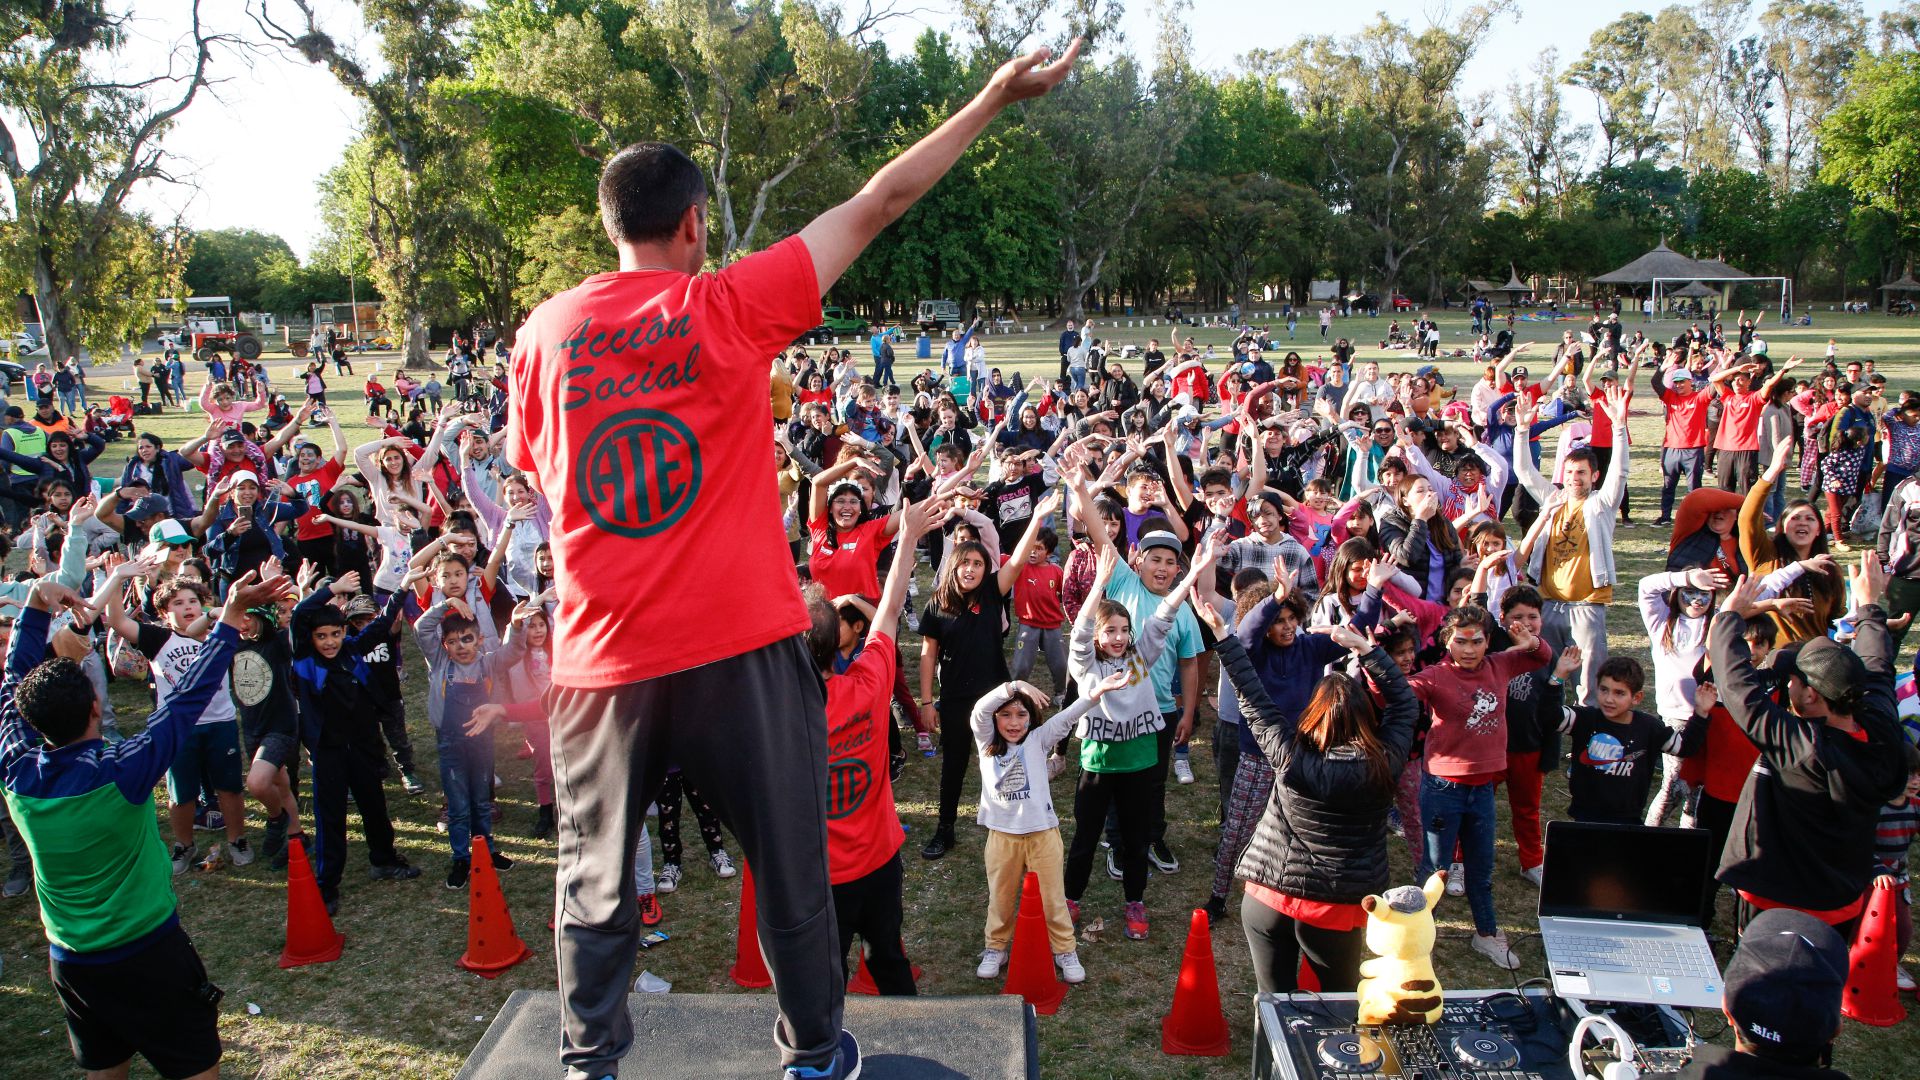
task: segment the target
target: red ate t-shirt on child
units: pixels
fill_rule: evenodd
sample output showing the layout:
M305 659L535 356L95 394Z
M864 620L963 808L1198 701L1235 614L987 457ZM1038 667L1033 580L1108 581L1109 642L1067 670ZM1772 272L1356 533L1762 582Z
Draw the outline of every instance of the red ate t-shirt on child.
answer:
M716 272L694 276L650 268L597 274L543 303L530 314L514 347L506 456L514 467L535 476L554 509L550 537L557 578L565 583L558 605L552 675L555 685L585 689L614 687L741 655L809 628L792 564L775 473L771 468L773 420L769 395L739 391L764 384L769 360L820 319L819 291L810 253L797 235ZM723 575L700 572L716 558L726 561Z
M892 791L886 724L891 723L890 699L895 677L896 641L885 634L869 634L864 648L844 673L826 678L826 713L828 728L828 804L827 819L831 884L844 884L868 875L892 859L905 839Z
M852 594L876 600L881 592L878 570L878 558L888 542L883 532L890 518L876 518L839 532L837 545L829 545L829 519L824 516L809 523L810 543L808 567L811 577L824 588L829 598Z
M325 511L320 503L338 482L344 471L341 461L329 458L313 471L298 474L287 479L294 492L305 498L310 509L296 521L296 539L302 541L321 539L333 535L333 526L318 520Z
M1063 571L1056 563L1048 562L1024 564L1014 587L1014 608L1021 625L1044 630L1058 629L1065 624L1065 614L1061 599L1063 583Z

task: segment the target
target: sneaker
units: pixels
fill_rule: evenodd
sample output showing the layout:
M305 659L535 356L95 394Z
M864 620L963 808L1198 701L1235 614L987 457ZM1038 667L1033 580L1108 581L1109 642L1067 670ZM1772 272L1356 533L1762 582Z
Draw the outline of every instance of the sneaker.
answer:
M4 885L0 887L0 897L9 898L15 898L25 894L31 886L31 873L26 867L14 867L10 872L5 880Z
M639 899L639 908L641 920L644 926L657 926L664 918L664 912L658 900L656 893L649 892L641 895Z
M470 875L470 859L453 859L445 883L447 889L454 890L463 889L467 887Z
M236 867L243 867L253 862L255 857L247 839L243 837L231 842L229 846L231 862Z
M223 813L217 809L203 809L196 813L194 820L194 830L208 832L224 832L225 823Z
M711 853L709 857L709 863L717 877L725 880L736 876L737 871L728 853L723 850L718 850Z
M934 741L929 733L919 732L916 737L917 748L924 757L934 757L936 752Z
M1117 853L1109 847L1106 857L1107 872L1110 878L1117 881L1124 879L1124 873L1117 861Z
M425 786L411 770L401 770L401 779L404 791L409 795L419 795L425 792Z
M1183 785L1192 784L1195 780L1188 755L1178 755L1173 758L1172 770L1178 782Z
M1450 896L1463 896L1466 891L1465 871L1463 863L1455 862L1450 865L1446 880L1446 894Z
M1163 873L1176 873L1181 868L1178 859L1164 840L1157 840L1150 844L1148 851L1149 860L1156 869Z
M444 802L439 811L436 826L437 831L442 834L448 833L448 810Z
M656 875L656 890L662 894L671 894L677 890L683 875L682 869L678 863L665 863Z
M1148 922L1144 902L1135 901L1126 903L1124 910L1124 934L1129 940L1145 940L1148 935Z
M489 848L490 862L494 870L498 872L507 872L513 868L515 862L498 850L493 848L490 843Z
M831 1066L825 1069L803 1066L788 1066L784 1072L785 1080L858 1080L861 1074L862 1062L857 1041L851 1033L843 1030L840 1039L840 1047Z
M1519 875L1537 888L1541 887L1543 879L1543 866L1521 868Z
M214 842L205 852L199 861L195 863L193 867L196 871L205 872L213 872L221 869L225 862L222 856L221 844Z
M1476 933L1470 945L1476 951L1489 958L1496 966L1508 970L1517 970L1520 966L1520 961L1510 948L1504 932L1497 932L1492 935L1480 935Z
M1211 896L1201 908L1206 914L1210 927L1226 916L1226 901L1225 897Z
M536 820L530 834L534 839L543 841L551 839L555 829L554 807L550 804L541 804L538 809Z
M1055 961L1063 981L1069 984L1079 984L1084 982L1086 978L1086 972L1079 959L1076 950L1065 953L1055 954Z
M421 870L411 865L403 858L396 857L396 862L388 865L378 865L370 868L370 876L375 881L391 880L411 880L421 876Z
M949 852L955 845L955 836L951 826L946 827L937 827L921 852L922 858L928 860L937 860Z
M1649 527L1658 528L1672 527L1673 523L1672 519L1663 517L1654 520Z
M1910 992L1916 990L1916 984L1912 975L1903 967L1896 967L1896 985L1898 990Z
M1006 950L987 948L981 953L980 960L975 973L977 977L983 980L989 980L997 978L1000 974L1008 955Z

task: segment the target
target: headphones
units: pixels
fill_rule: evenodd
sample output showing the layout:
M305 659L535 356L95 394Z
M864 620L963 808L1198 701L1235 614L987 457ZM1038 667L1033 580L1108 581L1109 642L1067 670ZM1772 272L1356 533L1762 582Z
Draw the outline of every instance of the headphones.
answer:
M1574 1029L1569 1043L1568 1064L1573 1075L1580 1080L1638 1080L1640 1073L1634 1060L1637 1055L1637 1047L1628 1034L1610 1017L1602 1015L1591 1015L1581 1019ZM1614 1059L1603 1065L1599 1074L1591 1073L1582 1048L1588 1032L1595 1032L1596 1043L1613 1042L1615 1048Z

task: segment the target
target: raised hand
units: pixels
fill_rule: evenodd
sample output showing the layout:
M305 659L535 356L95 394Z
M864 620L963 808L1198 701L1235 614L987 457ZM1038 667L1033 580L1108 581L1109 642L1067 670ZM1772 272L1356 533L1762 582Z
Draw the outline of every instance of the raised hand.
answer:
M1716 591L1725 587L1729 581L1729 576L1721 569L1695 568L1686 572L1686 581L1693 588L1706 591Z
M1345 624L1311 626L1307 632L1325 635L1341 646L1355 652L1365 652L1372 648L1373 644L1369 638Z
M1228 632L1226 621L1218 609L1203 596L1200 586L1196 585L1190 588L1190 597L1196 614L1213 633L1216 639L1223 638Z
M1875 550L1862 551L1859 566L1851 571L1855 606L1879 603L1884 595L1889 575Z
M248 609L275 602L291 588L291 581L283 574L262 580L257 571L249 571L233 582L229 589L226 607L223 612L223 621L241 629Z
M1765 473L1765 478L1770 482L1777 481L1787 467L1794 442L1793 436L1789 435L1775 441L1772 461Z
M495 723L505 719L506 706L495 703L487 703L476 707L463 728L465 735L476 736L484 733Z
M1694 696L1695 711L1697 715L1707 715L1718 703L1718 695L1716 685L1710 682L1701 682L1696 685Z
M1032 700L1036 706L1044 709L1051 704L1050 696L1028 682L1015 680L1014 686Z
M1110 674L1101 680L1088 694L1089 700L1098 701L1108 693L1124 689L1131 682L1132 674L1128 669L1124 668Z
M1759 588L1759 578L1751 575L1745 575L1738 578L1722 600L1722 610L1731 611L1740 615L1744 618L1752 618L1754 613L1754 600Z
M1584 657L1579 646L1570 644L1563 651L1554 666L1553 673L1555 677L1564 681L1579 671Z
M1395 577L1399 569L1397 565L1387 558L1377 558L1367 561L1366 568L1367 581L1369 586L1377 589L1381 588Z

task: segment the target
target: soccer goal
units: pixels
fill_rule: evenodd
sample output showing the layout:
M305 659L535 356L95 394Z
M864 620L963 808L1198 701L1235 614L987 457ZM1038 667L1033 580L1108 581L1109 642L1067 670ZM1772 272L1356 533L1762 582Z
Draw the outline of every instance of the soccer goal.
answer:
M1783 324L1791 324L1793 317L1793 279L1785 276L1743 276L1739 277L1686 277L1653 279L1649 296L1641 301L1644 316L1652 321L1671 320L1685 321L1724 316L1744 310L1755 313L1770 312Z

